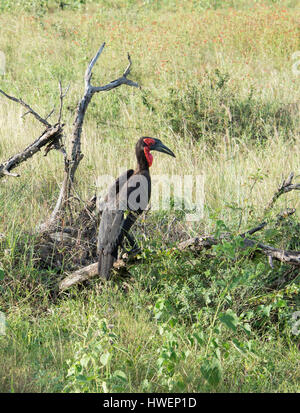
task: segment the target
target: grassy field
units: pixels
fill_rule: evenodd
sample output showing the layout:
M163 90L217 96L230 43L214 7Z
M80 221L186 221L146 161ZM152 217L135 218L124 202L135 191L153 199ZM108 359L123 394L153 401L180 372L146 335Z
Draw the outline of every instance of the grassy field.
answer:
M63 113L66 135L71 132L76 105L84 90L83 76L88 63L104 40L108 43L94 69L93 85L102 85L120 76L127 65L127 51L131 54L133 65L130 78L142 86L142 90L124 87L94 96L85 119L82 140L83 159L77 173L77 189L81 199L88 199L96 190L97 176L104 174L118 176L120 169L135 166L134 144L140 136L157 136L176 153L176 161L155 153L151 174L205 175L205 205L203 219L190 225L185 221L185 211L152 211L143 220L136 232L143 249L141 264L131 267L129 279L116 278L102 286L95 280L84 288L75 288L54 300L50 290L56 281L54 269L38 270L32 257L34 228L49 216L58 194L63 175L62 154L52 150L46 158L39 154L15 170L22 176L0 180L0 309L7 318L6 335L0 335L0 392L298 392L300 380L299 337L292 333L292 314L299 309L299 275L289 267L275 262L273 270L265 258L239 254L237 235L267 218L269 227L255 238L280 248L300 250L299 191L293 191L279 198L272 211L264 217L264 209L284 177L292 171L299 176L299 75L293 71L293 53L300 50L299 2L295 1L129 1L73 1L61 11L56 1L10 0L0 5L0 50L6 55L6 71L0 78L0 88L12 95L21 97L44 116L59 104L58 80L70 85ZM22 119L23 109L0 95L0 163L15 154L39 136L41 125L29 115ZM224 243L212 250L213 258L171 251L177 240L200 234L216 234L229 230L234 236L231 244ZM296 213L279 226L275 225L276 215L287 207L296 207ZM144 235L139 230L148 227Z

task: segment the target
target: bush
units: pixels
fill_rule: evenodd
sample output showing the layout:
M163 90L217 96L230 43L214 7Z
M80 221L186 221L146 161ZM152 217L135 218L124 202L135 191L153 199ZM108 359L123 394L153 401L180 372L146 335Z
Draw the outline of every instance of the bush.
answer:
M162 116L175 133L183 137L189 136L195 141L204 141L212 145L225 136L246 142L263 143L274 135L274 130L286 137L291 137L297 126L296 117L293 117L292 112L288 107L284 107L277 101L268 102L259 97L254 97L254 89L251 89L246 97L242 97L229 81L231 76L227 73L221 73L218 69L212 74L208 74L201 84L192 85L181 91L171 88L166 99L158 103L163 107ZM144 93L143 100L144 105L154 112L159 112L158 107L149 100L149 96Z

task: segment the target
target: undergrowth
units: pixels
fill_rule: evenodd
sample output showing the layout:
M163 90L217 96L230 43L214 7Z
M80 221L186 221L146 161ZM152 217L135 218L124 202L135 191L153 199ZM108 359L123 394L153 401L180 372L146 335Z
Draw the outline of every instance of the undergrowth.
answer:
M299 49L298 4L292 1L151 1L67 1L8 0L0 3L0 48L6 55L6 74L0 76L0 88L23 99L43 114L50 113L58 98L58 80L71 85L64 105L65 139L70 133L77 103L83 91L83 74L89 61L104 40L107 46L94 70L93 85L103 84L119 76L127 65L126 52L130 51L133 64L131 78L143 85L141 90L122 88L95 97L88 109L82 136L83 159L78 170L76 188L78 207L96 191L98 175L118 176L121 168L133 167L135 162L134 145L139 136L157 136L177 154L173 164L161 155L155 156L152 168L153 186L157 175L196 175L205 177L205 203L202 219L188 223L185 209L173 210L176 203L173 198L169 210L151 210L140 218L134 230L142 251L136 263L128 264L128 272L118 273L106 284L95 278L58 295L58 283L64 275L80 266L75 260L77 250L60 249L59 256L48 256L42 267L35 252L38 239L34 229L51 214L63 176L62 154L52 150L46 158L38 154L18 168L19 178L8 177L0 181L0 333L6 318L5 334L0 334L0 392L299 392L299 270L278 262L270 263L264 255L242 247L240 234L266 219L268 226L253 236L254 240L284 249L299 250L299 190L282 195L268 215L263 210L284 178L294 170L296 183L299 177L299 78L292 71L292 54ZM26 147L39 133L35 121L1 96L0 107L0 156L2 161ZM193 236L212 235L218 238L224 233L230 234L217 246L197 254L190 251L180 252L176 249L178 242ZM292 206L296 211L294 215L278 222L277 213Z

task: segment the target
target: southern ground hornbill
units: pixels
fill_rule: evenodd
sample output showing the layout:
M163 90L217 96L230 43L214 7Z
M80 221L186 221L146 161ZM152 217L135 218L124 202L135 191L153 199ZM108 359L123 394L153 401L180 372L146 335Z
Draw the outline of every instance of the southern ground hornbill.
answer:
M138 251L137 245L133 236L129 234L129 231L139 215L147 208L151 195L151 179L149 169L153 161L153 157L151 151L155 150L169 155L175 157L174 153L168 148L158 139L147 137L142 137L137 141L136 148L137 168L134 170L131 169L121 175L110 189L102 205L102 214L98 237L98 273L103 279L108 280L110 276L110 271L118 254L118 248L122 243L125 235L131 246L131 252ZM125 219L124 215L125 211L129 211Z

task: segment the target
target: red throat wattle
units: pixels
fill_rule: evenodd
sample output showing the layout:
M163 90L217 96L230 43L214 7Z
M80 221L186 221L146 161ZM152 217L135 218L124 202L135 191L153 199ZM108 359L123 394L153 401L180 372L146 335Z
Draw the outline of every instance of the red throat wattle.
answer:
M151 153L150 152L151 146L155 144L155 140L151 138L145 138L144 141L144 143L148 146L144 147L144 151L148 164L148 165L150 168L153 162L153 157Z
M150 154L150 149L147 145L145 148L144 146L144 153L146 157L148 164L148 165L150 168L153 162L153 157L151 153Z

